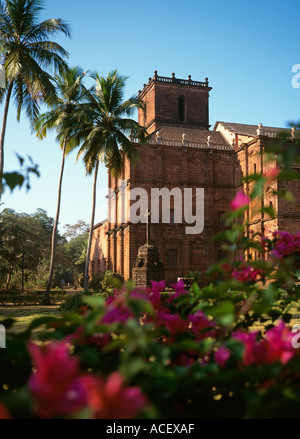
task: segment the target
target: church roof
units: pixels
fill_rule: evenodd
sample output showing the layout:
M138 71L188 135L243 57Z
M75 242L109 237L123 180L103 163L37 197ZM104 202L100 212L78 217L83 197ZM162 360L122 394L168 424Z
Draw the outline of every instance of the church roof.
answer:
M185 135L184 138L186 142L197 143L207 143L209 137L212 144L223 145L228 145L227 141L224 138L219 132L196 128L186 128L182 126L162 126L151 136L155 137L158 131L160 139L172 141L181 142L183 134Z
M256 125L242 124L237 123L225 122L217 121L214 127L215 131L218 125L219 124L223 125L223 127L229 131L234 134L244 135L247 136L255 137L257 136L258 124ZM291 132L291 128L270 127L262 125L262 131L267 134L265 135L272 133L275 135L279 133L280 132Z
M93 230L94 230L108 223L108 219L106 219L94 225Z

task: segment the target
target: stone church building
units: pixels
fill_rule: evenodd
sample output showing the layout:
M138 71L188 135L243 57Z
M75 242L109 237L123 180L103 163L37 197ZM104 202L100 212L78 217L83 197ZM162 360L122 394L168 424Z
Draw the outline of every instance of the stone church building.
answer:
M151 188L181 189L190 188L193 192L193 207L194 213L196 208L196 188L204 189L204 225L202 233L186 234L187 223L183 220L179 222L174 204L174 197L170 197L168 223L160 221L149 225L149 243L157 247L164 270L164 279L169 283L175 282L178 277L185 277L189 271L204 271L212 264L225 256L223 251L211 238L224 228L224 214L228 211L230 202L241 187L241 178L256 173L264 173L275 167L276 163L266 163L261 153L267 145L282 129L257 125L248 125L235 123L217 122L212 130L209 121L209 94L212 89L209 85L207 78L202 82L192 80L190 76L186 79L159 76L155 70L154 75L138 94L146 106L138 112L138 122L146 128L150 138L146 145L140 145L136 139L132 138L139 154L139 163L134 167L126 160L121 178L112 177L108 172L108 220L101 222L94 227L93 241L91 254L90 277L101 271L111 270L123 275L125 279L132 278L132 271L137 259L139 248L147 243L147 214L141 212L141 217L145 217L144 222L134 223L120 215L120 211L124 209L124 198L121 191L143 188L148 195L148 208L151 209ZM287 230L293 233L299 232L300 216L300 190L299 183L291 182L278 182L274 179L265 189L265 193L261 200L251 204L246 214L249 225L247 233L260 231L264 236L275 230ZM297 201L293 204L284 202L274 194L272 189L290 189ZM272 206L277 216L273 219L258 212L261 206ZM249 193L252 185L251 181L243 186L244 193ZM291 142L298 133L290 131ZM132 202L126 198L125 202L128 210Z

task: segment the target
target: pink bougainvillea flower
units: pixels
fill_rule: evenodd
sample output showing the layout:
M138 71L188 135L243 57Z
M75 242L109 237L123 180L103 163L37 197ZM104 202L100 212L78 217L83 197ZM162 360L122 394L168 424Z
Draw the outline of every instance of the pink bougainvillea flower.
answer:
M159 326L166 327L170 334L174 336L174 335L178 335L183 333L187 330L189 326L189 322L187 320L181 319L180 315L178 313L176 314L171 314L167 311L160 311L158 314L158 320L157 325Z
M258 346L257 337L259 332L258 331L249 333L245 333L241 331L236 332L231 335L235 339L241 342L244 346L243 359L242 358L243 364L247 366L256 362L257 360L257 344Z
M278 361L285 365L295 356L296 350L293 348L292 341L294 335L291 331L285 324L283 320L280 320L276 326L266 332L265 339L261 344L261 356L263 357L263 361L268 364Z
M178 284L171 284L171 287L174 288L175 292L176 293L171 294L169 298L165 301L168 303L171 303L176 299L182 295L186 294L190 293L189 292L185 290L185 287L184 282L181 278L177 283Z
M214 356L215 360L220 367L223 368L226 364L231 355L231 353L229 349L225 346L222 346L216 351Z
M105 324L109 324L120 323L125 324L132 315L131 311L125 307L124 307L119 306L109 310L103 318L101 322Z
M226 263L222 263L220 267L226 272L230 271L232 267L231 266L230 264Z
M241 190L239 190L235 198L231 201L230 206L231 210L234 211L240 208L247 206L250 202L251 201L249 197Z
M196 361L195 358L189 356L185 353L183 353L177 358L176 359L174 362L175 365L183 366L188 367L194 365Z
M143 394L139 387L124 387L123 382L123 377L117 372L112 374L105 380L99 377L95 377L91 375L86 375L82 380L82 384L86 392L88 405L96 419L132 419L145 407L147 400Z
M277 362L279 362L284 365L286 364L296 355L297 351L293 348L292 343L293 334L281 319L276 326L266 332L265 337L261 340L257 341L257 332L247 334L240 331L237 333L233 334L233 337L240 341L244 346L243 363L247 366L253 364L271 364Z
M158 282L154 281L151 281L152 288L152 292L157 293L159 293L164 292L166 284L167 283L163 280Z
M61 342L51 343L43 347L30 342L28 347L35 369L30 377L28 385L35 407L35 411L40 418L46 419L73 415L84 409L89 409L95 418L110 419L124 419L133 417L146 405L146 399L138 387L124 387L122 376L118 372L111 375L106 380L93 375L80 374L79 359L70 355L68 342ZM0 416L2 407L0 403Z
M87 336L85 333L84 327L83 326L79 326L75 332L65 337L65 341L67 341L71 343L78 345L76 346L92 345L96 346L101 349L102 348L108 344L110 340L110 336L109 333L94 333L91 335Z
M153 281L151 281L152 286L151 290L149 294L149 299L155 309L158 310L160 309L162 305L161 294L165 290L166 282L164 281L157 282Z
M124 324L129 320L129 318L133 316L132 311L127 307L126 302L125 295L121 293L122 294L116 294L108 298L106 302L106 313L102 319L102 323L107 324L121 323Z
M197 340L200 340L206 337L212 336L216 332L212 330L211 331L207 331L207 329L212 328L215 326L215 322L209 320L202 310L198 310L197 312L188 316L188 322L189 320L191 330L194 334Z
M166 282L164 281L157 282L155 281L151 281L152 286L150 287L142 287L136 288L130 293L130 297L149 301L156 310L160 309L162 306L161 293L165 291Z
M101 349L107 345L109 343L110 339L110 335L107 333L104 334L100 333L95 333L88 337L87 336L86 343L88 344L96 346L100 349Z
M238 270L238 269L234 269L231 275L231 277L239 281L240 282L255 282L258 278L258 277L262 275L262 270L259 268L253 266L247 265L245 265Z
M280 172L280 167L274 167L264 172L263 176L269 181L269 182L277 178Z
M4 420L11 419L11 416L9 412L3 403L0 400L0 420Z
M149 288L141 287L137 287L131 291L130 296L131 298L135 298L143 300L147 300L151 291L151 289Z
M267 380L259 387L262 389L266 390L274 386L276 386L276 380L272 379L268 380Z
M290 234L289 232L284 231L280 231L273 235L276 240L273 251L272 251L271 255L278 259L282 259L290 256L296 253L300 253L300 231L295 235Z
M34 400L36 412L42 418L51 418L57 416L69 415L77 411L85 405L85 396L78 380L80 372L79 363L79 359L70 355L69 348L69 344L64 341L49 344L42 347L30 342L28 348L35 370L30 377L28 384L30 392Z
M175 289L175 291L178 295L180 294L184 294L188 292L185 289L185 287L183 279L179 279L179 281L175 284L170 285Z

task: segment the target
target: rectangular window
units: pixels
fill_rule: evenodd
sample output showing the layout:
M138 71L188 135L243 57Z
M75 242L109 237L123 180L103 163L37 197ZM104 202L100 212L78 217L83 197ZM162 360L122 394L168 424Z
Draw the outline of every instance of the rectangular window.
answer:
M173 268L177 267L177 250L173 249L168 249L166 253L167 265L167 267Z
M218 226L225 226L225 218L224 216L226 212L224 211L219 211L218 210L217 215Z

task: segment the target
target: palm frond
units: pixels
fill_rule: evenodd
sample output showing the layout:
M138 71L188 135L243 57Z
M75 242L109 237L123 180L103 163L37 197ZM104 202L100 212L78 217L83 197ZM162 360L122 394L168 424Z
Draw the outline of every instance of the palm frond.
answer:
M18 121L23 106L31 120L37 116L41 102L53 102L56 98L55 88L50 75L51 71L62 73L68 68L65 60L68 56L67 51L60 45L49 38L53 34L62 33L69 37L70 33L69 25L61 19L51 19L40 22L38 20L40 13L44 8L45 0L6 0L0 2L0 44L1 62L5 64L7 79L8 83L14 83L14 95L17 108L17 117Z
M52 102L50 111L39 116L34 123L34 127L37 137L44 138L49 130L55 129L57 134L56 138L62 149L67 139L66 154L67 154L77 146L80 144L78 137L72 135L80 122L79 115L80 102L84 100L86 91L83 81L86 73L79 67L72 67L74 68L69 68L61 75L56 75L54 79L56 87L57 100Z
M86 101L79 106L77 115L80 122L73 132L71 138L75 141L80 142L80 146L77 156L77 160L82 157L87 173L90 174L96 164L101 161L107 166L114 175L119 175L123 168L125 156L133 163L137 163L138 155L135 145L130 142L129 138L130 134L136 137L145 138L145 131L136 121L130 118L134 110L142 105L141 101L134 96L124 102L123 98L127 77L119 75L115 69L109 73L107 77L100 76L97 72L93 72L91 75L95 82L94 88L89 90L86 96Z
M26 35L26 41L41 41L48 38L50 36L60 32L64 33L67 37L71 38L71 29L68 23L60 19L48 19L31 27L30 31Z

